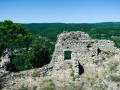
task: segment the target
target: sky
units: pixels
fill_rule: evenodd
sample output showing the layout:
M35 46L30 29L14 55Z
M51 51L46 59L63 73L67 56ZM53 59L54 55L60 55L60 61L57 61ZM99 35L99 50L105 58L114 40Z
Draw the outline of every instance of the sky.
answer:
M11 20L16 23L89 23L106 22L120 22L120 0L0 0L0 21L9 20Z

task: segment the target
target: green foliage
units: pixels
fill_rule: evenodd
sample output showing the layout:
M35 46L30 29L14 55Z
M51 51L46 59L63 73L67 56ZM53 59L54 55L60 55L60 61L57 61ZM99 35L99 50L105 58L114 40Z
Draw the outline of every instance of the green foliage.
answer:
M31 54L29 50L26 50L22 49L20 50L19 50L17 54L13 55L12 62L13 65L14 63L16 70L25 70L33 68L30 62Z
M109 39L115 42L115 46L119 48L120 48L120 28L113 27L109 26L100 26L102 27L93 28L89 31L91 32L88 32L91 37L91 38L98 39ZM117 38L112 38L112 36L115 36Z
M92 24L88 25L90 24L71 24L57 23L47 23L39 24L41 23L37 23L35 24L22 24L23 26L29 30L30 30L30 32L36 35L41 35L39 36L47 37L50 41L55 42L57 39L57 35L63 32L64 31L82 31L86 32L92 28L92 27L97 25Z
M112 35L113 36L119 36L120 34L120 30L119 32L120 29L118 28L113 27L109 26L99 26L101 27L92 28L89 33L91 36L91 37L99 39L110 39Z
M2 55L4 50L8 49L9 57L10 57L11 65L7 66L7 67L6 69L11 71L14 67L13 63L12 65L13 61L13 55L14 55L13 51L16 49L23 48L28 49L31 42L32 42L33 36L29 31L25 29L19 24L15 24L11 21L9 20L5 20L0 27L0 50L1 48L0 53L0 55Z
M7 47L3 44L5 43L0 43L0 58L2 56L3 52L6 48Z
M113 63L112 62L109 66L111 72L115 71L119 63L117 62Z
M116 39L112 39L111 36L115 36L120 37L120 24L119 22L115 23L111 22L106 22L108 23L95 23L89 24L85 23L79 24L72 24L56 23L44 23L40 24L42 23L26 24L21 24L25 27L31 32L36 35L40 35L44 37L47 37L50 41L55 42L57 39L57 35L63 32L64 31L81 31L85 32L89 34L91 38L98 39L109 39L114 41L117 47L120 47L120 39L119 37L116 41Z
M114 38L110 40L113 40L115 42L115 46L119 48L120 48L120 37L118 38Z
M116 82L120 82L120 75L110 75L111 80Z
M51 59L51 57L53 50L53 46L47 39L43 37L41 37L34 39L34 40L31 46L31 50L30 53L32 54L30 60L30 62L32 66L37 68L38 67L42 67L44 65L49 63Z
M5 48L14 49L21 47L28 47L28 46L31 42L32 38L32 34L28 32L29 31L25 29L19 24L15 24L11 21L9 20L5 20L0 27L0 39L1 37L0 42L2 43L7 47Z
M27 50L25 50L22 48L18 50L18 54L14 55L13 62L14 65L16 66L17 70L24 70L28 69L41 67L46 64L48 64L51 60L51 56L53 52L54 48L54 45L49 42L46 38L42 37L35 37L32 43L31 44L29 49Z

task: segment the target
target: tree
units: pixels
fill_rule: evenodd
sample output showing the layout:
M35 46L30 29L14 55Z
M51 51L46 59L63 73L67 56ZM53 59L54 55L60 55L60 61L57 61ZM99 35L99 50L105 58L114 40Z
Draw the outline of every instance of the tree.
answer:
M11 21L9 20L5 20L0 27L0 44L1 42L0 49L2 45L2 48L3 46L5 51L7 48L10 59L11 63L12 62L13 52L15 49L22 48L28 49L29 48L29 44L32 42L32 38L33 38L32 34L28 32L29 31L25 29L19 24L15 24ZM3 53L2 50L1 53Z
M47 39L43 37L38 37L40 38L35 38L31 46L31 52L30 50L31 56L32 57L28 60L30 60L30 65L31 63L32 67L37 67L35 68L40 67L41 67L46 64L47 64L51 61L51 57L53 53L54 47L54 45L50 43Z
M49 42L46 38L42 37L38 36L40 37L34 37L33 42L31 44L29 49L27 50L23 50L21 49L20 53L21 51L20 55L14 55L13 62L14 66L15 64L16 69L21 71L22 70L26 70L28 69L41 67L46 64L47 64L51 61L51 57L53 53L54 47L54 45Z

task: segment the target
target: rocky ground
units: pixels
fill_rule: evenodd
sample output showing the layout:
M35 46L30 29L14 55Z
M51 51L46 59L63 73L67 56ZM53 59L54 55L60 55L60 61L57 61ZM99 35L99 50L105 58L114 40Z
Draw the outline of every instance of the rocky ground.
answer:
M49 68L49 65L44 66L44 67L31 70L23 71L22 72L6 74L6 75L3 80L4 80L4 85L2 90L58 90L64 89L63 90L97 90L120 90L120 53L116 53L115 55L108 58L108 60L99 62L99 64L97 65L88 65L89 69L90 70L85 70L84 75L83 73L80 77L80 81L79 82L73 81L74 83L69 86L62 86L56 87L54 82L53 82L51 77L52 75L52 68ZM64 83L64 80L63 81Z

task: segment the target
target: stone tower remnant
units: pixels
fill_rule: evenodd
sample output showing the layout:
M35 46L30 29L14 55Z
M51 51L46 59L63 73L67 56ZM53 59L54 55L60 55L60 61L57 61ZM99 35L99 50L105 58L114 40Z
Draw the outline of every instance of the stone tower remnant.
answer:
M105 60L109 53L114 53L116 49L116 47L114 47L114 45L113 41L107 40L93 40L88 36L90 35L83 33L85 32L75 31L77 32L72 31L74 32L64 32L59 35L58 34L58 39L56 44L55 46L55 50L53 55L52 60L50 64L53 68L52 78L54 82L56 85L61 83L62 84L66 84L65 81L69 82L67 83L72 83L74 81L79 81L80 77L80 75L84 75L82 74L88 71L93 64L100 65L99 61ZM69 53L68 57L66 53L67 52ZM66 57L68 58L65 58Z

